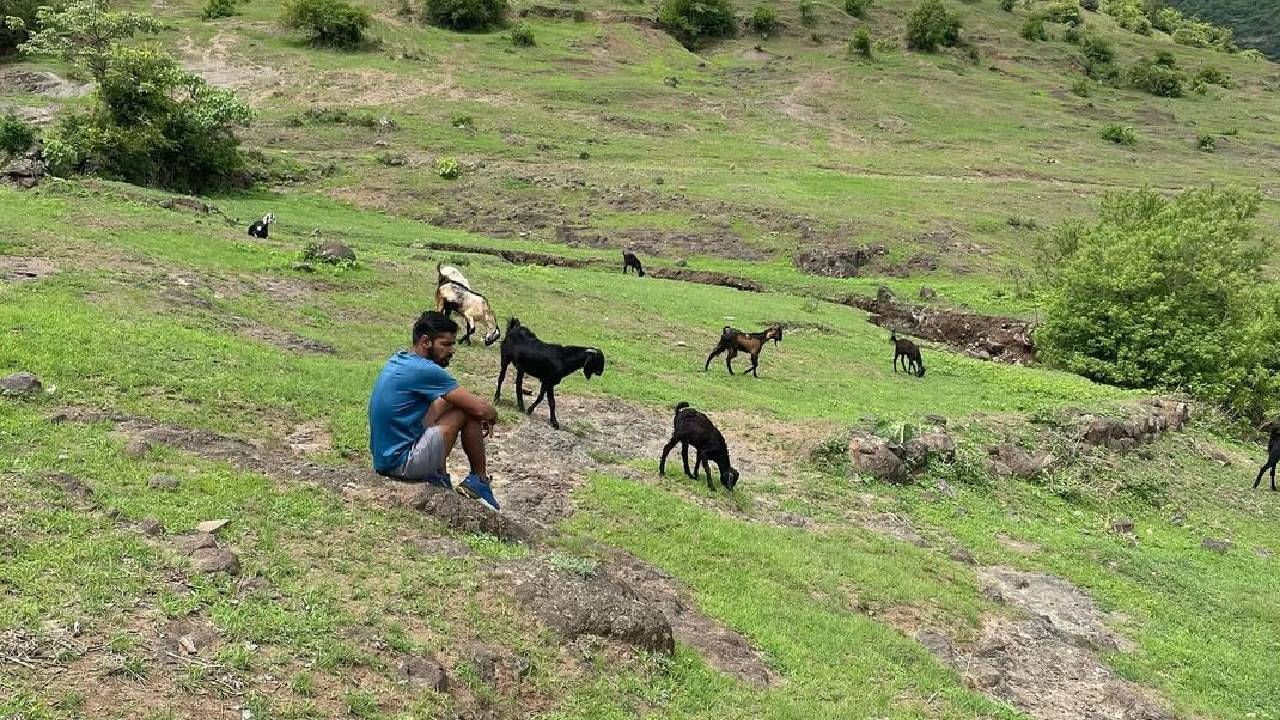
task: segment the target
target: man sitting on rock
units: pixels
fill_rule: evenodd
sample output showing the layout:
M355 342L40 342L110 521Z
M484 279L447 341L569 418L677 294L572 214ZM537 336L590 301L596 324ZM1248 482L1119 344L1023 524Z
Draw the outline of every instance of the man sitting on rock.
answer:
M375 471L384 476L407 481L424 481L446 489L453 487L446 469L446 459L460 435L471 472L457 489L461 493L499 509L487 476L484 440L490 433L497 414L493 405L460 386L446 369L455 351L457 324L442 313L429 311L423 313L413 325L411 350L398 352L389 359L375 382L369 404L370 446Z

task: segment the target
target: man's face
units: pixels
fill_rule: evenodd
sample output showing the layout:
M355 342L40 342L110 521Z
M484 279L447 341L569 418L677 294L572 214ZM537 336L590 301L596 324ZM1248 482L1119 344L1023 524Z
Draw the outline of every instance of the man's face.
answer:
M447 367L455 351L456 334L443 334L432 338L424 337L419 339L416 349L419 354L431 360L441 367Z

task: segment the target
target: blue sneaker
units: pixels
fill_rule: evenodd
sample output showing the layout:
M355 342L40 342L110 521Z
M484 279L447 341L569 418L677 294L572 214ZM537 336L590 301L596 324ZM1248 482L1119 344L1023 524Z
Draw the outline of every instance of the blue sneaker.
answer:
M437 473L424 478L425 482L438 487L448 490L453 489L451 478L448 473Z
M457 491L471 498L485 502L496 511L499 510L499 505L491 489L489 482L474 473L470 473L458 487Z

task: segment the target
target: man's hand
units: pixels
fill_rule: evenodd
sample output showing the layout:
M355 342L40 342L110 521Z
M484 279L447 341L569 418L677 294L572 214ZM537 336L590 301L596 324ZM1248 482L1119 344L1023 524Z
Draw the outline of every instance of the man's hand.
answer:
M496 421L497 415L496 408L489 402L463 388L459 387L442 396L452 405L484 423L491 425Z

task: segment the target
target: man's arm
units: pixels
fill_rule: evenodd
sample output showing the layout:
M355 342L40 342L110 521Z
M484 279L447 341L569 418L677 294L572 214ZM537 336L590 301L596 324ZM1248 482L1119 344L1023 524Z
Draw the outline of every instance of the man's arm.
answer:
M454 407L483 422L492 423L496 420L497 414L496 408L490 403L460 386L442 396L447 401Z

